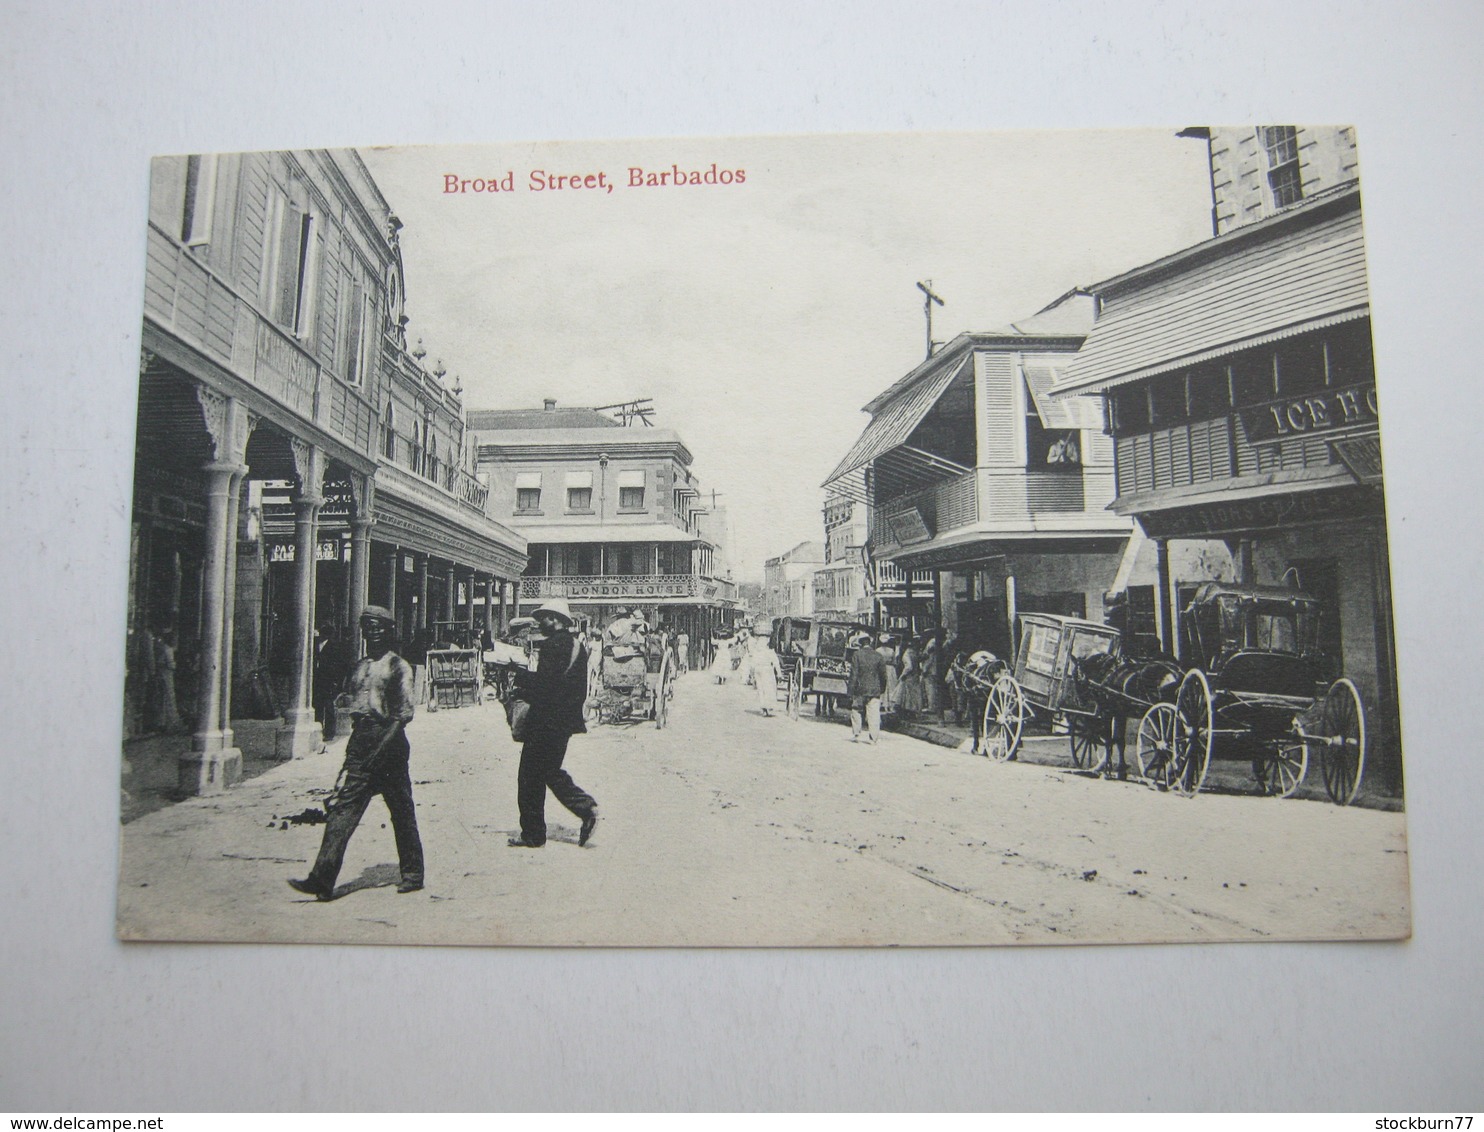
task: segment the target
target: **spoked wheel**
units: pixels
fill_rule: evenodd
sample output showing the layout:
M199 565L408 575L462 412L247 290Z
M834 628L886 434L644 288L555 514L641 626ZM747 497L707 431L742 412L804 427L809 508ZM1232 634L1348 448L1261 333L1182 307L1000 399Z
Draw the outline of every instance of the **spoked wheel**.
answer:
M1358 792L1363 777L1366 755L1366 729L1363 705L1357 688L1348 678L1342 678L1332 685L1325 697L1317 736L1309 735L1310 741L1322 748L1321 767L1326 789L1332 801L1341 806L1350 805Z
M1183 796L1192 797L1200 790L1209 767L1214 727L1214 710L1209 682L1202 671L1194 669L1186 675L1179 688L1175 706L1175 729L1170 786Z
M1309 756L1308 744L1297 732L1293 738L1285 738L1265 753L1261 761L1261 771L1259 779L1265 794L1275 797L1286 798L1294 794L1302 783L1307 772Z
M1025 708L1023 693L1017 682L1009 674L1002 674L995 681L988 693L983 719L982 735L986 756L995 761L1005 761L1014 757L1018 750L1023 729Z
M1140 776L1152 786L1167 790L1171 783L1176 713L1175 705L1166 703L1156 703L1147 710L1139 723L1136 744L1136 759Z
M1107 763L1109 755L1111 721L1097 716L1068 715L1068 722L1072 764L1076 770L1099 773Z

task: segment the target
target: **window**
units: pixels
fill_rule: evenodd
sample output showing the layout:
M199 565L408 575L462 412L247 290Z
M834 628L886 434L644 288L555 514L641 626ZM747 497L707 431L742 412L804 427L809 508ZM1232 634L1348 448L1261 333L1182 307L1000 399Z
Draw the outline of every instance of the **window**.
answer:
M293 195L282 191L275 192L271 204L270 241L265 262L265 276L268 308L272 319L299 337L308 337L310 328L313 239L313 217L310 211L307 190L295 183Z
M1266 154L1267 174L1274 209L1283 208L1298 202L1303 196L1300 172L1296 128L1292 126L1267 126L1258 128L1259 141Z
M436 437L425 423L425 429L428 433L428 438L424 474L426 478L436 483L439 479L439 471L440 463L437 453L437 442Z
M619 501L620 510L642 510L646 507L645 496L646 474L643 469L621 471L618 475Z
M1261 404L1274 400L1277 396L1272 353L1267 351L1257 351L1249 354L1238 355L1232 363L1232 381L1235 406L1242 407Z
M1326 382L1325 348L1322 341L1317 338L1289 340L1277 348L1278 385L1280 394L1284 399L1322 391Z
M1143 384L1119 387L1110 393L1109 400L1114 435L1119 437L1145 433L1149 426L1149 412L1147 386Z
M565 473L566 505L569 512L592 513L592 497L593 475L592 471L570 471Z
M342 285L340 323L341 332L337 350L340 374L350 385L361 385L370 363L374 314L366 288L360 280L352 281L347 274Z
M516 490L516 510L520 512L539 512L541 504L541 472L521 472L516 474L515 486Z
M421 474L423 466L423 426L414 418L409 439L409 457L408 466L415 474Z
M387 400L382 422L382 453L387 459L395 461L396 456L396 439L394 407L392 401Z
M203 246L211 239L211 222L214 205L217 163L215 155L191 155L187 160L180 234L182 242L190 246Z
M1230 394L1227 370L1223 366L1197 369L1190 373L1188 381L1189 418L1193 421L1206 421L1224 416L1230 411Z
M1022 370L1025 392L1025 429L1028 470L1081 471L1080 430L1082 425L1081 406L1051 400L1049 393L1057 374L1051 367L1026 365Z
M646 575L650 573L651 549L648 544L617 544L609 547L607 557L608 573L619 575Z
M1151 382L1149 390L1153 426L1157 429L1168 428L1184 422L1186 418L1186 393L1183 375L1179 373L1165 374Z
M1374 368L1369 320L1362 320L1349 326L1337 328L1332 332L1327 344L1329 382L1332 386L1341 387L1374 381Z

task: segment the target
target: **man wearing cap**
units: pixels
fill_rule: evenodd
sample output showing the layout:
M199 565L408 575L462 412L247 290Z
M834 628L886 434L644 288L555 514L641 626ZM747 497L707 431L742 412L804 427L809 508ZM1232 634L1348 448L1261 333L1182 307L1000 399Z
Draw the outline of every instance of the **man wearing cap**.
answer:
M564 599L549 599L533 613L543 638L538 644L536 669L522 680L518 692L530 705L518 774L519 836L508 839L511 847L538 848L548 839L544 811L547 789L580 820L579 845L586 846L597 820L596 801L577 786L562 766L571 735L586 732L584 709L587 691L587 651L573 632L574 619Z
M354 665L335 706L353 721L339 783L326 803L327 823L317 859L307 878L288 880L292 888L323 901L331 899L348 843L373 796L381 795L389 811L399 859L400 874L399 893L416 892L424 887L424 860L415 813L409 769L410 748L404 729L414 714L413 678L411 666L392 650L393 616L381 606L367 606L361 614L360 627L368 653Z

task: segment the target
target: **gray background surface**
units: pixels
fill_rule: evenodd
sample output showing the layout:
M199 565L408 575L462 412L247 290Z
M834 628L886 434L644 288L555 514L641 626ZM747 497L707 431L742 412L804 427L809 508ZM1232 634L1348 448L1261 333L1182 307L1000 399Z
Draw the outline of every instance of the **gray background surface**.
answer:
M7 328L0 475L7 589L3 601L5 914L0 922L0 1109L56 1111L407 1108L1174 1108L1467 1109L1478 1104L1484 1069L1476 981L1480 973L1479 502L1475 492L1482 399L1473 342L1478 322L1480 9L1464 2L1207 6L913 4L333 5L7 5L0 49L0 194L9 212L0 265ZM113 940L122 636L148 155L155 153L354 144L756 133L1253 122L1354 122L1359 128L1387 474L1406 741L1415 938L1403 945L1279 945L854 952L674 952L120 945Z

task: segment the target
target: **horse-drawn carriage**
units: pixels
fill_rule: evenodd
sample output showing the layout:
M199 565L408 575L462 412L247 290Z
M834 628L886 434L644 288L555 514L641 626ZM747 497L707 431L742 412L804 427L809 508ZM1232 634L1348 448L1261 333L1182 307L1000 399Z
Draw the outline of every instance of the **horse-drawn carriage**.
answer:
M956 675L963 687L984 699L979 735L980 750L998 762L1016 758L1027 724L1041 718L1048 725L1058 718L1065 719L1069 730L1073 764L1082 769L1098 770L1105 763L1111 716L1105 705L1092 695L1078 674L1081 663L1092 656L1118 656L1121 641L1118 630L1108 625L1061 615L1029 613L1020 616L1020 643L1013 667L996 658L957 667Z
M792 618L785 617L775 621L769 644L778 656L787 681L786 695L790 715L796 718L803 700L813 696L815 715L831 714L837 702L848 700L851 642L860 632L871 633L870 627L857 622Z
M638 632L615 640L604 640L595 689L589 691L597 723L652 721L658 730L667 723L676 670L675 657L663 634Z
M1334 803L1347 806L1358 793L1364 771L1367 743L1365 714L1358 688L1348 678L1330 679L1329 664L1318 645L1319 610L1314 597L1286 588L1206 583L1198 589L1183 617L1186 657L1194 664L1179 683L1172 700L1151 706L1140 723L1138 756L1145 776L1182 794L1193 795L1201 789L1212 759L1250 760L1254 776L1265 793L1287 798L1299 788L1313 759L1318 759L1326 791Z
M1073 766L1088 771L1111 770L1112 753L1118 752L1118 777L1127 775L1124 755L1127 724L1137 717L1136 756L1139 776L1153 784L1191 797L1201 789L1212 759L1248 760L1263 792L1287 798L1303 783L1311 759L1318 759L1330 799L1347 806L1358 792L1366 759L1365 715L1359 691L1351 680L1327 678L1328 659L1318 649L1318 604L1313 597L1293 589L1210 582L1200 586L1182 617L1187 668L1111 627L1075 618L1038 614L1022 614L1020 646L1013 669L1000 661L982 665L970 679L984 700L981 735L982 751L998 761L1016 757L1027 722L1038 715L1066 722Z

